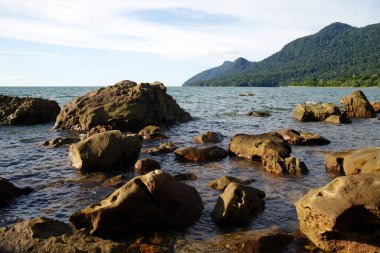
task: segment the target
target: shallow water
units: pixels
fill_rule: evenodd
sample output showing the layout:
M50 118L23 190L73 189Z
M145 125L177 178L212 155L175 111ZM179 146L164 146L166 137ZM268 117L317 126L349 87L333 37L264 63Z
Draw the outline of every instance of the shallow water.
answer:
M201 195L205 206L202 216L197 223L178 233L178 237L185 240L200 239L235 230L258 229L276 226L291 232L297 230L298 224L294 203L311 188L320 187L331 181L335 177L325 172L323 164L325 151L359 148L370 146L380 146L380 121L376 119L353 120L353 124L337 125L320 122L307 123L294 121L291 116L292 111L297 104L303 102L331 102L339 104L339 99L356 89L348 88L224 88L168 87L168 93L174 97L178 103L194 117L193 121L172 127L166 131L166 135L179 146L194 145L192 137L207 130L220 131L226 136L221 146L227 148L230 138L237 133L257 134L285 128L291 128L319 134L331 140L331 144L324 146L300 147L292 147L293 154L305 162L311 173L302 177L278 177L262 172L258 164L248 160L236 158L227 158L218 162L206 163L185 163L177 161L173 154L153 158L160 162L164 171L174 174L189 172L195 173L199 179L186 182L195 187ZM70 133L52 131L53 123L33 126L0 127L0 176L8 179L19 186L30 186L36 190L29 195L21 197L8 207L0 209L0 227L22 219L45 216L68 222L68 218L73 212L101 199L113 189L101 187L101 182L117 173L102 174L98 173L84 174L70 166L67 148L51 149L40 146L43 141L60 136L66 136ZM266 192L266 206L264 211L251 219L248 227L219 228L213 223L209 215L220 192L209 188L206 182L225 175L254 179L251 185ZM0 94L40 97L53 99L62 105L88 91L98 89L94 87L16 88L0 87ZM380 100L380 88L375 88L362 89L369 100ZM252 109L270 112L273 116L266 118L258 118L245 116ZM136 176L132 169L123 172L130 178ZM160 143L156 141L144 142L144 146L154 146ZM239 96L239 94L253 92L256 96ZM149 156L142 153L143 158ZM289 251L295 250L291 247Z

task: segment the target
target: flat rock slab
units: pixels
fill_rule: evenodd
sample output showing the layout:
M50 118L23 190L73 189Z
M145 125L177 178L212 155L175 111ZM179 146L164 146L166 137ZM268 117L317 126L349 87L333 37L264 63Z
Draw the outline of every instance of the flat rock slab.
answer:
M16 125L23 124L28 125L39 124L49 122L55 120L60 111L60 108L57 102L55 101L45 99L37 98L26 97L24 98L0 95L0 125Z
M228 154L226 150L220 147L215 145L210 145L212 146L196 146L179 148L174 151L175 154L178 158L194 162L208 162L217 161L225 158Z
M284 140L293 145L326 145L330 143L331 142L324 137L319 135L301 131L297 131L293 129L283 129L276 132L281 135Z
M337 178L330 183L319 189L312 189L295 204L300 225L301 231L317 246L323 250L329 251L348 252L380 252L380 231L379 227L380 221L380 173L374 173L372 174L363 174L351 176L342 176Z

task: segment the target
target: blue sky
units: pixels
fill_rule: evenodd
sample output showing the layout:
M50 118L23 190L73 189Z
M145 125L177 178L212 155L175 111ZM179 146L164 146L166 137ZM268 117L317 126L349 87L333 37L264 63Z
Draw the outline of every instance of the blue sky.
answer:
M108 85L124 79L145 82L160 81L169 86L180 85L189 78L201 71L219 65L226 60L233 60L241 56L253 61L259 61L278 51L287 43L299 37L314 33L331 23L339 21L358 27L380 22L380 1L374 0L306 0L302 1L290 0L274 1L236 0L232 1L222 0L199 1L195 0L130 0L126 1L112 0L0 0L0 86L55 85Z

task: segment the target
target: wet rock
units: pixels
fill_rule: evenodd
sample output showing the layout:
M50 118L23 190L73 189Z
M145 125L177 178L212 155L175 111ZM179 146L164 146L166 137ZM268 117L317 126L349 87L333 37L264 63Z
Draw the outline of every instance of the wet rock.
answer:
M131 180L123 186L115 191L103 200L71 215L70 220L77 229L84 228L92 234L102 236L107 236L116 235L122 233L132 232L146 228L158 227L162 228L167 227L179 227L189 225L195 222L200 217L203 207L202 201L196 189L192 187L174 179L173 177L166 173L156 170L145 175L136 177Z
M177 180L184 181L191 181L189 180L193 181L197 179L198 177L193 173L180 173L182 174L178 174L173 177Z
M281 157L276 154L269 154L271 153L264 155L262 158L262 167L263 171L264 171L274 174L278 176L292 175L299 176L303 175L308 174L308 170L306 166L299 158L295 157L284 157L286 158Z
M149 154L154 156L161 155L169 153L171 153L178 148L174 143L170 142L166 142L159 145L159 146L147 149L146 149L143 151Z
M233 182L228 185L223 192L219 197L215 206L212 212L211 211L211 216L216 223L223 225L233 223L246 223L253 214L264 209L265 202L264 200L265 196L264 192L253 187L246 186Z
M323 250L327 251L350 252L375 252L380 251L380 232L379 228L380 220L380 193L379 189L380 181L380 173L374 173L372 174L363 174L351 176L342 176L337 178L330 183L319 189L312 189L302 198L296 204L296 208L301 230L314 244Z
M125 184L128 180L127 176L121 174L108 179L104 181L102 185L106 187L117 188L119 188Z
M244 184L249 184L255 180L251 179L245 180L230 176L223 176L219 178L211 181L208 184L211 188L222 191L232 182L241 184L246 185Z
M31 193L32 189L28 187L26 188L21 188L17 187L6 179L0 177L0 207L6 206L10 203L16 198L22 195Z
M293 113L293 118L300 121L322 121L329 117L331 115L342 115L343 113L339 108L337 105L330 103L314 104L316 103L308 103L304 104L298 104L294 110Z
M325 145L330 143L330 141L323 137L318 135L306 132L293 130L294 129L283 129L276 132L281 135L283 139L289 143L289 144L298 145Z
M374 101L376 102L371 102L372 107L373 107L375 112L378 113L380 112L380 102Z
M71 101L63 107L56 120L55 129L62 130L74 130L82 132L87 132L91 129L98 126L107 126L107 129L120 130L123 132L137 132L149 125L168 126L177 123L185 122L191 120L190 114L181 109L174 99L166 93L166 88L163 84L158 82L152 83L143 83L137 84L131 81L122 81L114 85L102 88L94 92L90 92L76 99Z
M144 127L138 134L145 140L160 140L167 139L169 138L162 133L162 129L158 126L152 125L151 125Z
M270 117L271 115L270 113L262 111L251 111L246 115L254 117Z
M148 158L142 158L144 159L140 159L135 163L134 167L135 171L141 174L145 174L155 170L157 170L161 169L161 168L160 164L156 161Z
M54 121L58 114L60 110L59 104L55 101L44 99L27 97L23 98L3 95L0 95L0 125L14 125L23 124L28 125L44 123L50 121Z
M345 113L341 115L331 115L327 117L324 121L329 123L340 124L349 124L353 122L351 120Z
M333 152L326 153L324 165L327 171L346 175L352 175L362 173L371 173L380 172L380 147L370 147L357 150L349 150Z
M75 144L70 145L70 158L74 167L84 170L105 170L109 169L117 164L133 164L139 155L141 147L141 141L138 135L126 135L117 130L113 130L102 133L95 134L90 137Z
M219 143L223 141L223 135L219 132L210 131L206 131L206 132L200 135L198 135L194 137L194 141L197 143Z
M372 118L376 117L376 114L374 109L362 91L358 90L348 95L341 99L341 103L345 108L349 117L360 118Z
M176 149L174 152L177 157L177 158L189 161L196 162L206 162L217 161L223 159L228 155L227 151L220 147L216 145L212 145L210 146L201 146L193 147L195 146L189 147L185 147Z
M255 94L251 92L246 92L248 93L240 93L239 96L255 96Z
M102 239L87 235L82 231L73 230L70 226L62 222L42 217L29 220L22 221L7 227L0 228L0 251L5 253L10 252L51 253L62 253L85 252L98 252L107 253L126 252L128 247L124 244Z
M254 230L224 234L214 237L205 239L200 241L188 242L183 246L179 244L175 245L175 252L184 253L196 253L194 252L211 253L217 252L220 253L271 253L284 252L288 244L293 240L294 236L288 233L282 232L277 229L266 229L264 230Z
M79 142L80 140L80 138L64 137L59 137L57 138L45 141L43 144L45 146L47 146L51 148L57 148L66 145L68 145Z

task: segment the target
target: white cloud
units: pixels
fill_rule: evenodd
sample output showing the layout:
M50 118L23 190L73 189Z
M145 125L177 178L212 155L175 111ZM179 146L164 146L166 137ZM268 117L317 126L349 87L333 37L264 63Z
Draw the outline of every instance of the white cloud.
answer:
M222 0L215 1L193 0L162 0L158 1L146 0L130 0L126 1L110 0L68 0L64 1L54 0L0 0L0 33L1 37L60 45L154 54L167 58L178 59L197 59L210 62L214 64L239 55L252 60L259 60L281 49L284 44L298 37L316 32L324 26L336 21L340 21L359 26L379 22L379 6L376 1L366 0L362 1L326 0L314 1L308 0L304 1L288 0L284 1ZM172 10L175 9L191 10L189 19L201 17L197 13L204 15L216 15L236 18L236 22L224 22L219 25L212 22L198 23L190 23L184 26L175 25L175 20L169 24L160 21L156 17L156 22L140 19L133 14L137 12L153 10Z

